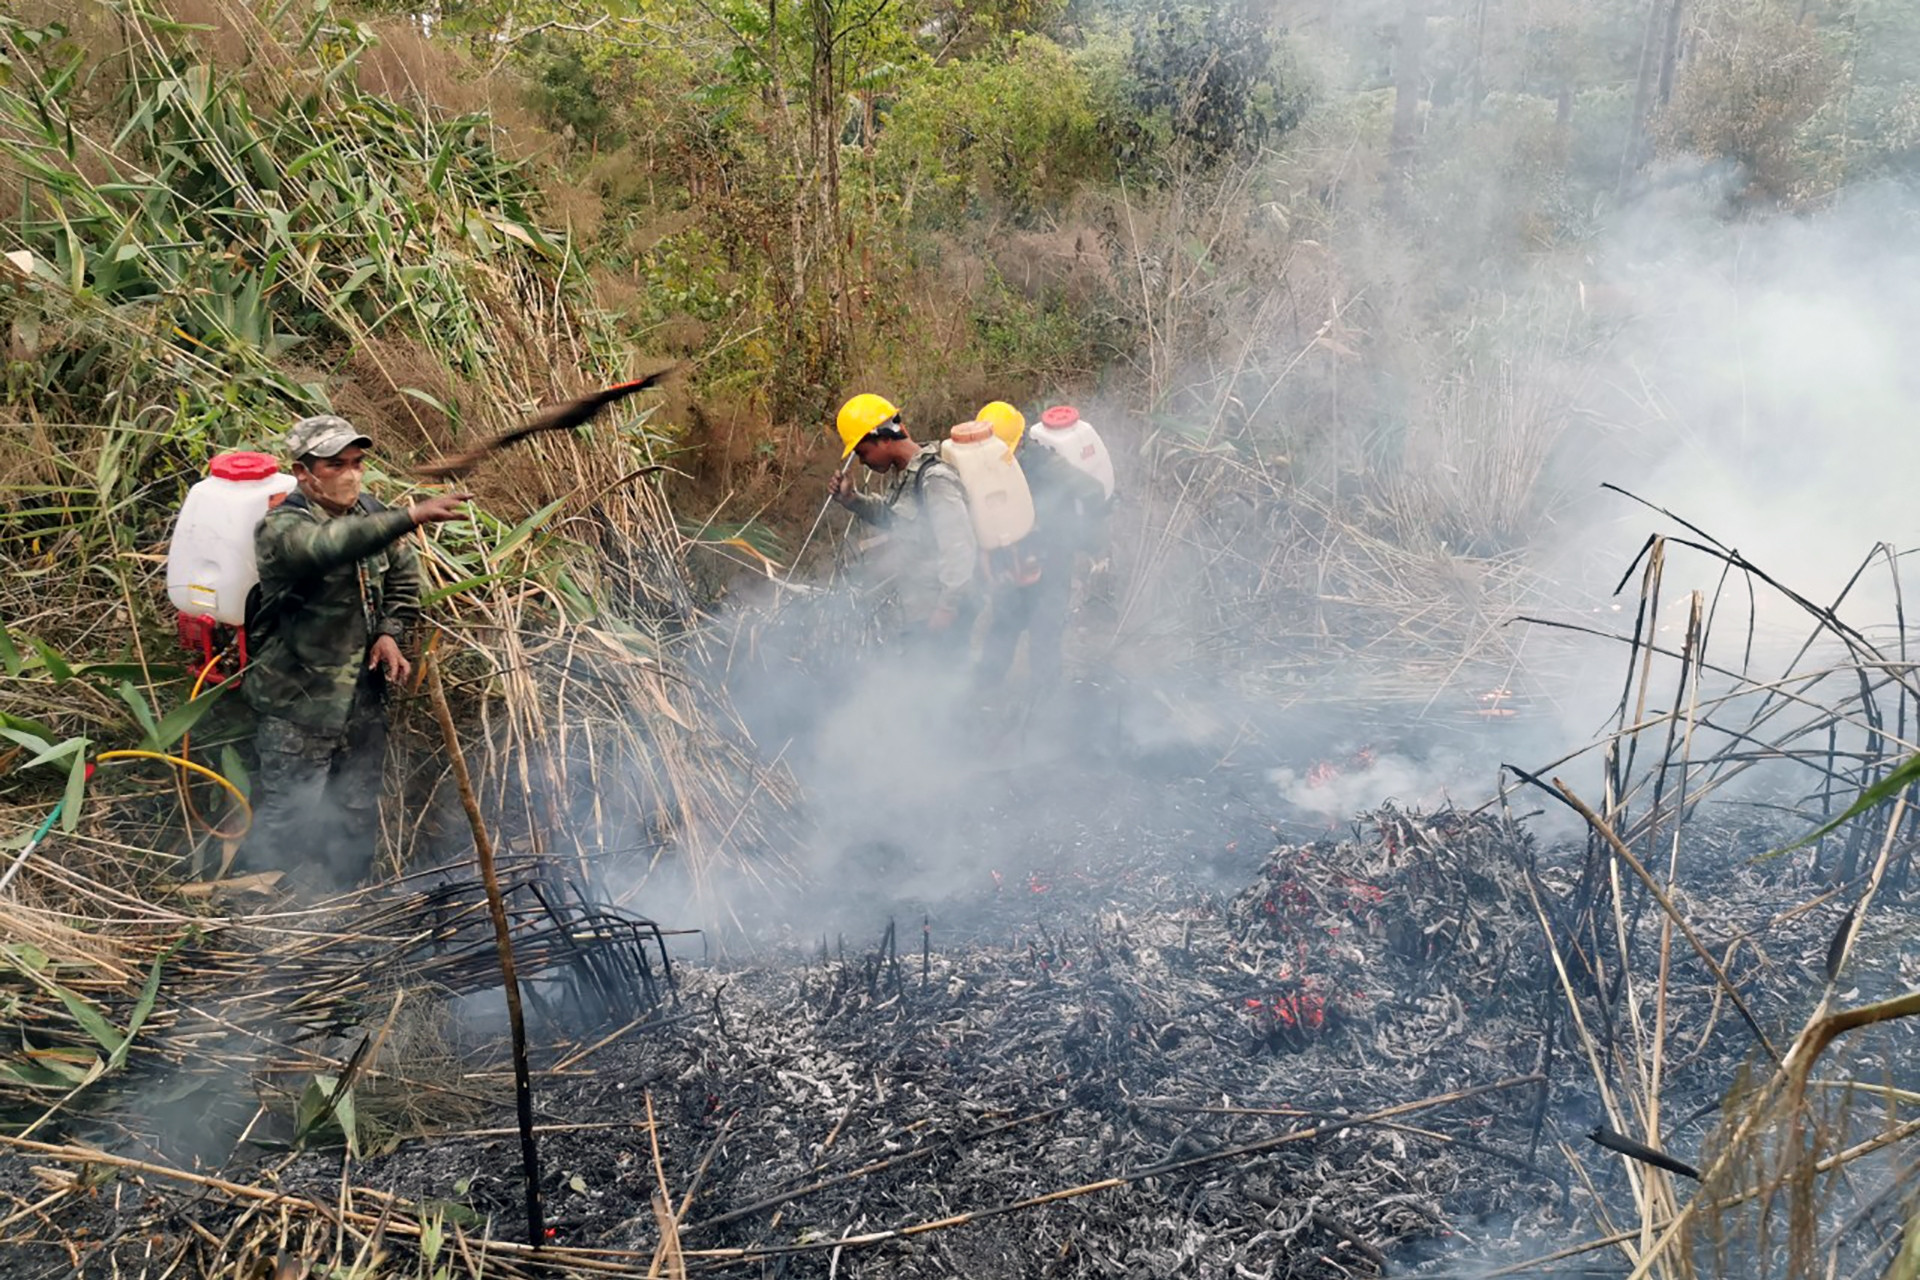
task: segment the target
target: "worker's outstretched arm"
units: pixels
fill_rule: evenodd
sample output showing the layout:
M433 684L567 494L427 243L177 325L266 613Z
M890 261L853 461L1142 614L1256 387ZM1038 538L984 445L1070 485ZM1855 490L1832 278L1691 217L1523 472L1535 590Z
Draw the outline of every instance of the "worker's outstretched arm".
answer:
M412 513L399 509L339 517L322 522L309 512L284 506L269 513L257 529L255 537L256 556L262 579L320 577L343 565L358 561L403 537L415 524Z

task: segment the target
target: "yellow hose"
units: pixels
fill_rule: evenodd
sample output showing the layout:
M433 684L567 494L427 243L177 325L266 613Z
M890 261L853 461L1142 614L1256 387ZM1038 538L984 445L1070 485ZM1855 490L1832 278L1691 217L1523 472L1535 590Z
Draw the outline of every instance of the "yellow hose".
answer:
M230 794L241 810L243 823L239 832L230 834L216 829L212 833L224 839L241 839L251 827L253 816L252 809L247 799L237 786L218 772L183 757L155 751L124 749L104 752L94 758L98 764L119 759L148 759L170 763L182 770L197 773L220 785Z
M230 833L221 829L199 812L193 798L190 785L183 771L180 781L181 796L187 813L189 826L196 822L217 838L230 841L242 839L251 827L251 810L246 810L246 822L238 832ZM221 655L217 653L202 666L189 694L189 702L198 698L207 679ZM179 755L183 758L190 757L190 735L184 732L180 738ZM223 777L221 781L232 792L234 787ZM220 683L224 684L229 677L225 677Z

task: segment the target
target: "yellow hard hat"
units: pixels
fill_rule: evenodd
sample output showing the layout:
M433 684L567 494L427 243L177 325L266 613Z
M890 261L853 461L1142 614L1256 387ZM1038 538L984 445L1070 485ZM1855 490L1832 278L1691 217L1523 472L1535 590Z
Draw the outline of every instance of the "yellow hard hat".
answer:
M842 459L846 458L858 443L876 430L899 416L898 408L883 397L870 393L861 393L848 400L839 410L836 421L836 427L843 446Z
M1017 450L1026 429L1026 421L1018 409L1005 401L995 401L984 406L975 415L976 420L987 423L999 439L1011 450Z

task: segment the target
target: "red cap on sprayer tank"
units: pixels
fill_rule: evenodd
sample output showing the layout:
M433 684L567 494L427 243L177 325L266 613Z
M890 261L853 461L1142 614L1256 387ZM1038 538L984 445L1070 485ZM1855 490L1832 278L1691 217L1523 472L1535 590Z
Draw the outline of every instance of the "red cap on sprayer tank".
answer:
M1057 405L1044 410L1041 420L1043 425L1053 430L1065 430L1077 424L1080 420L1077 409L1068 405Z
M994 434L989 424L977 420L956 425L950 430L949 439L956 443L969 444L986 440Z
M256 452L230 452L214 456L209 465L209 474L214 477L231 481L252 481L268 478L278 472L278 461L270 455Z

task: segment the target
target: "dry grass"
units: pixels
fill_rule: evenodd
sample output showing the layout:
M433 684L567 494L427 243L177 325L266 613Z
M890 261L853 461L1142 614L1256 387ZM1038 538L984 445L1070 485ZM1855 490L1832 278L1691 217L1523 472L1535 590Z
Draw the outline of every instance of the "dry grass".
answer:
M1691 1195L1664 1170L1628 1163L1632 1203L1614 1207L1629 1226L1623 1231L1596 1195L1597 1224L1605 1236L1580 1250L1618 1249L1634 1277L1881 1275L1914 1208L1913 1124L1896 1068L1874 1079L1903 1052L1891 1038L1831 1062L1832 1077L1816 1083L1813 1073L1839 1039L1920 1015L1920 993L1844 1007L1851 958L1876 898L1911 885L1915 844L1907 834L1908 798L1901 794L1821 836L1810 857L1833 887L1787 915L1835 900L1852 904L1829 951L1826 992L1790 1041L1773 1039L1701 943L1675 893L1690 824L1700 807L1759 766L1811 780L1799 809L1814 825L1843 811L1898 760L1920 749L1889 728L1914 725L1920 689L1906 664L1698 530L1684 541L1654 538L1642 553L1639 601L1615 732L1591 750L1602 753L1602 801L1589 807L1556 777L1553 788L1580 811L1593 830L1582 901L1560 904L1559 918L1574 921L1574 936L1557 935L1541 915L1570 1014L1612 1128L1657 1149L1673 1118L1663 1111L1665 1072L1690 1050L1673 1035L1667 1013L1671 972L1690 948L1721 986L1725 1009L1747 1021L1756 1046L1751 1074L1728 1091L1718 1128L1703 1150L1700 1183ZM1713 617L1747 590L1783 596L1805 612L1811 637L1781 672L1709 658ZM1695 592L1686 603L1684 638L1677 646L1659 637L1668 554L1684 546L1709 554L1733 571L1713 598ZM1608 976L1638 925L1636 879L1659 905L1657 937L1639 948L1643 970ZM1623 980L1631 997L1610 1019L1595 994ZM1527 780L1539 784L1572 762L1572 755ZM1761 939L1736 939L1724 961Z
M185 0L174 16L218 29L202 40L133 15L91 54L159 85L178 73L208 72L205 101L169 91L142 120L193 139L168 151L113 114L75 119L75 161L34 132L51 127L16 100L0 104L0 166L59 193L99 292L109 263L129 263L167 287L113 307L50 278L0 300L13 339L37 324L44 360L0 423L9 482L0 517L15 569L4 599L10 638L27 655L0 708L55 735L86 735L89 752L139 738L127 699L167 710L185 700L189 681L176 674L159 552L180 491L213 450L266 446L293 417L323 406L347 410L381 439L379 497L405 502L404 463L512 424L534 407L628 373L634 356L602 322L577 259L530 243L540 229L507 222L500 198L534 188L431 95L461 82L466 64L436 53L408 71L403 39L361 51L382 61L369 75L407 78L418 111L364 94L264 28L259 12L235 0ZM566 863L588 881L654 896L650 873L666 868L698 890L718 868L775 875L788 784L756 763L723 695L692 680L700 626L683 536L662 495L654 453L664 438L642 407L580 434L506 453L472 477L480 502L471 523L419 537L433 602L422 631L452 674L484 801L510 847ZM189 930L215 928L222 907L181 893L180 872L218 864L222 852L162 770L133 768L97 774L75 830L55 829L8 890L9 937L34 940L89 997L124 1012L160 949ZM177 188L271 164L279 181L235 185L217 253L177 253L165 246L205 215L196 205L126 199L100 177L147 181L155 155L178 154ZM403 779L385 816L389 859L461 855L461 843L432 838L434 769L399 764ZM69 233L29 214L4 228L53 262ZM7 780L30 811L51 807L61 780L42 768ZM202 314L207 299L245 299L279 262L288 272L258 288L257 309ZM464 149L439 190L425 180L441 146ZM360 307L345 304L338 284L371 265ZM341 225L332 201L339 190L358 191L353 225ZM53 1002L43 1027L70 1039L80 1030ZM413 700L401 698L400 743L417 740ZM315 336L280 353L270 340L291 330ZM319 91L319 111L283 111ZM96 371L90 380L62 375L74 362ZM230 767L196 741L202 763ZM507 93L505 77L471 92Z

